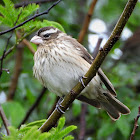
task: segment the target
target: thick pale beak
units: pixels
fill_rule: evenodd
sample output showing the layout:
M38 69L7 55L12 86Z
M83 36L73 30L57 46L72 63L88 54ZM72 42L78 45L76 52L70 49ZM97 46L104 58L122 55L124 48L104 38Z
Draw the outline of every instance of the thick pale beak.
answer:
M44 43L43 42L42 38L36 35L29 41L37 45Z

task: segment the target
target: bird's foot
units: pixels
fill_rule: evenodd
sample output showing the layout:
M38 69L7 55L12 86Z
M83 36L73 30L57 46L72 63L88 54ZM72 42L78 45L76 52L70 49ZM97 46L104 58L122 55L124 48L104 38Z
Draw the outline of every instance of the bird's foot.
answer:
M62 108L64 107L61 105L61 101L64 99L60 97L60 99L59 99L57 104L56 105L56 110L62 114L63 114L65 113L66 112L61 109Z
M84 79L88 78L84 76L81 76L79 80L79 82L83 85L84 89L86 87L83 81L83 79Z

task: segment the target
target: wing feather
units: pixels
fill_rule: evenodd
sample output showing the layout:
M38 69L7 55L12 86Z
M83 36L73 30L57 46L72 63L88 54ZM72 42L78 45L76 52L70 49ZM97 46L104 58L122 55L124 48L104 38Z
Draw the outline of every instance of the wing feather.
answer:
M76 47L76 50L79 51L80 56L90 64L92 64L92 63L94 59L88 52L77 40L73 38L74 39L70 42L73 44L72 46ZM104 73L101 68L100 67L98 71L98 75L99 75L101 80L105 85L108 90L109 90L112 95L116 96L116 92L112 84L105 74Z

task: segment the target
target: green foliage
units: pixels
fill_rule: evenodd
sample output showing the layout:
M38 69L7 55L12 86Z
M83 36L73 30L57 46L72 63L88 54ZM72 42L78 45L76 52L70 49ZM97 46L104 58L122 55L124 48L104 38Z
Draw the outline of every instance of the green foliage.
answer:
M0 24L6 25L10 27L12 27L19 24L23 22L33 13L38 9L39 9L39 5L35 4L30 4L27 6L23 8L24 7L19 7L21 8L17 9L14 7L14 3L10 0L3 0L3 1L5 5L5 6L0 5L0 14L3 16L0 16ZM36 30L42 27L51 26L55 27L59 29L64 32L65 32L62 26L58 23L53 21L43 20L43 22L37 20L33 21L34 20L27 22L27 23L17 29L22 29L27 34L28 31L31 35L31 31L32 33L36 28Z
M67 127L63 129L65 122L65 118L63 117L62 119L61 117L58 123L58 126L55 128L53 128L48 132L41 133L38 129L46 120L42 120L30 123L21 127L19 131L13 127L8 128L10 129L10 136L3 136L2 140L71 140L74 138L71 135L67 136L65 135L67 135L72 131L78 127L72 125Z
M4 24L10 27L12 27L22 22L30 15L39 8L39 5L33 4L29 4L27 7L23 8L22 7L18 9L15 9L14 7L14 3L12 1L8 0L3 0L3 1L5 5L5 6L0 5L0 13L3 15L1 16L0 17L1 24Z
M22 125L20 129L20 132L24 132L25 133L31 129L32 129L32 127L36 126L37 128L41 127L41 125L47 120L45 119L41 120L40 120L32 122L26 125Z
M48 26L52 26L56 28L57 28L63 32L65 32L64 28L58 23L53 21L44 20L41 22L42 21L38 21L34 22L35 25L37 29ZM28 25L24 24L27 26L30 26Z

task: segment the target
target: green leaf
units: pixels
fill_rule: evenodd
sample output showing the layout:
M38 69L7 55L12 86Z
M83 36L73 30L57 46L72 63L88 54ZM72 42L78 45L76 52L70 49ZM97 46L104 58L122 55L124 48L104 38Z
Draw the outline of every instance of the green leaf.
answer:
M2 140L19 140L20 136L18 134L18 130L16 129L12 126L8 127L8 128L10 131L10 136L7 136L3 135Z
M63 32L65 32L64 28L61 26L62 25L58 23L53 21L43 20L44 21L39 23L41 24L37 25L37 29L38 28L42 27L40 28L48 26L52 26L56 28L57 28Z
M130 123L126 118L126 116L121 116L121 118L115 122L117 123L116 124L119 130L120 130L124 137L128 138L129 134L130 136L130 132L131 126L130 128Z
M19 131L21 132L25 132L32 128L33 126L37 126L37 128L41 127L42 124L45 123L46 119L42 119L44 120L40 120L32 122L26 125L22 125Z
M20 10L22 10L21 14L19 18L19 22L23 22L26 18L34 12L39 9L39 5L32 3L34 4L29 4L29 5L23 8L21 6Z
M60 118L58 123L57 130L58 131L59 131L64 127L65 123L65 117L61 117L63 118Z
M62 138L72 131L78 128L77 127L77 126L72 125L65 128L65 129L60 132L59 133L57 136L58 139L61 139Z
M63 139L64 140L73 140L75 138L72 136L68 136Z
M2 16L0 18L0 24L4 24L10 27L13 27L15 24L16 22L16 25L26 20L29 15L30 15L39 8L39 5L35 4L30 4L27 6L23 8L22 7L18 9L15 9L14 4L12 1L8 0L3 0L3 1L5 5L5 6L0 5L0 12ZM30 26L28 26L29 29L30 27L31 26L33 21L30 21L32 22L28 23L28 25L30 24Z
M38 135L39 137L40 132L39 131L35 131L37 130L37 126L35 126L31 128L26 134L23 138L22 140L28 140L26 139L32 140L37 139Z
M71 136L66 136L68 133L77 128L77 127L72 125L65 128L66 129L61 130L65 123L65 118L63 117L64 118L60 118L57 128L53 128L48 132L40 133L42 132L38 131L38 127L44 123L44 121L47 121L45 120L41 120L30 123L21 127L20 130L16 129L13 127L9 127L10 132L10 136L7 136L3 135L2 139L5 140L63 140L61 139L66 140L71 140L74 138Z
M11 27L13 26L17 18L17 16L19 12L17 10L17 13L14 7L14 3L12 1L8 0L3 0L3 1L5 5L5 6L4 8L1 4L0 7L0 13L2 14L3 18L2 20L2 18L0 19L2 23L7 25Z
M51 133L48 132L46 133L42 133L38 138L38 140L47 140L45 139L51 136Z

